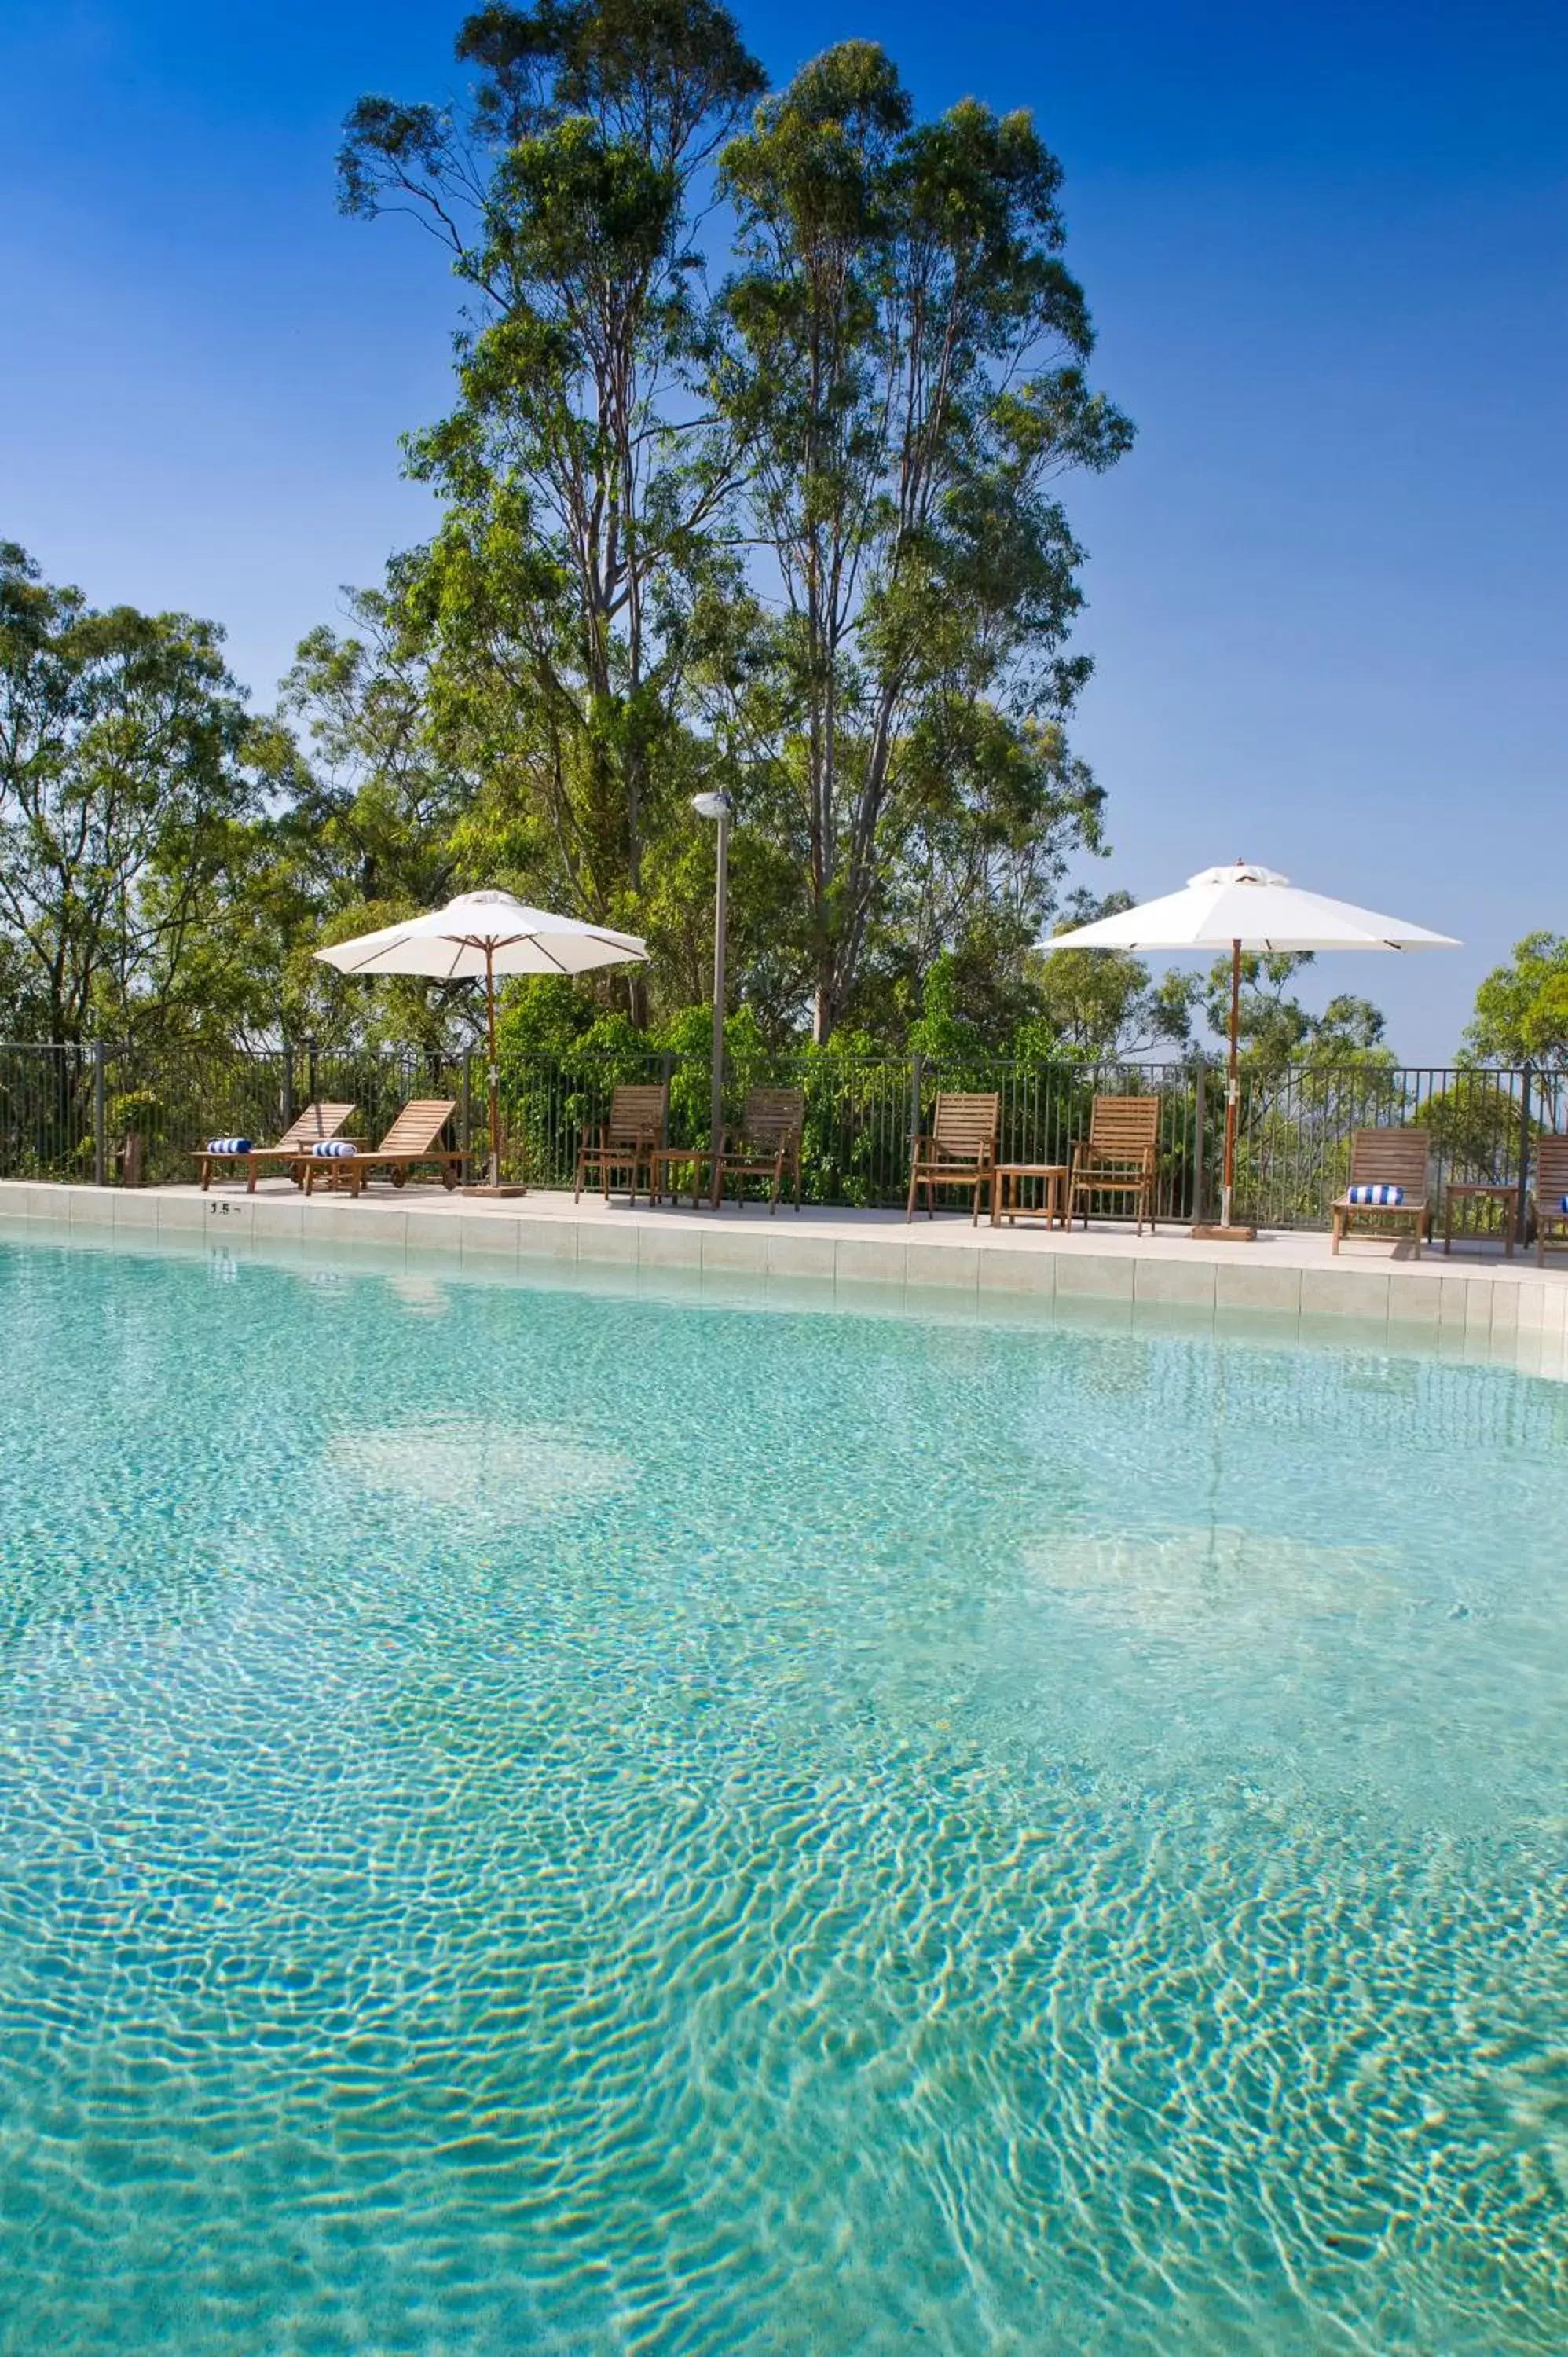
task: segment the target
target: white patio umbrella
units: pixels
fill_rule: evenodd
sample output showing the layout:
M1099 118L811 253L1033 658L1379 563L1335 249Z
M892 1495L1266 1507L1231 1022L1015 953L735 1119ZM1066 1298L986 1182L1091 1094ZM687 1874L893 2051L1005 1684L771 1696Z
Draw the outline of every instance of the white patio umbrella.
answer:
M1294 886L1282 874L1239 860L1233 866L1210 867L1191 877L1184 889L1046 940L1036 945L1041 951L1089 948L1131 951L1230 949L1231 963L1229 1066L1221 1227L1230 1232L1239 1095L1239 1027L1240 961L1243 951L1257 952L1345 950L1408 952L1461 946L1447 936Z
M316 956L346 974L413 975L439 980L483 979L486 986L490 1148L489 1185L481 1192L519 1192L521 1189L501 1189L499 1178L499 1118L496 1034L495 977L520 974L577 974L607 965L643 961L648 953L643 940L529 907L507 892L491 889L460 895L444 908L318 951Z

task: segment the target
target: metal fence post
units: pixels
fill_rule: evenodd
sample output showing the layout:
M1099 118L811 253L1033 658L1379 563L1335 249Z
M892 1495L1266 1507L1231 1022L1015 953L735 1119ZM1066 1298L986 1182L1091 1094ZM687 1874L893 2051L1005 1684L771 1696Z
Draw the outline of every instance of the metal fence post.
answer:
M292 1043L285 1038L283 1044L282 1103L284 1127L285 1131L292 1129L295 1115L293 1052Z
M1201 1059L1196 1064L1195 1084L1194 1140L1192 1194L1192 1221L1195 1225L1201 1224L1204 1219L1205 1168L1206 1064Z
M910 1109L908 1131L908 1164L912 1167L918 1153L920 1132L920 1112L924 1061L922 1054L917 1051L910 1060ZM906 1170L905 1180L907 1185L908 1176Z
M471 1146L471 1075L472 1050L465 1047L461 1059L460 1098L460 1145L465 1157L468 1157Z
M105 1051L103 1041L95 1041L92 1048L94 1146L94 1184L99 1187L105 1186L107 1167L105 1129L106 1116Z
M1521 1080L1519 1157L1519 1188L1516 1215L1516 1241L1522 1249L1527 1238L1528 1189L1531 1133L1531 1104L1533 1067L1528 1060L1521 1069Z
M314 1035L306 1035L304 1043L306 1056L307 1103L315 1104L317 1098L317 1042Z
M663 1092L661 1117L660 1146L665 1148L669 1147L670 1109L669 1102L674 1065L673 1052L668 1049L662 1052L660 1059L660 1076Z

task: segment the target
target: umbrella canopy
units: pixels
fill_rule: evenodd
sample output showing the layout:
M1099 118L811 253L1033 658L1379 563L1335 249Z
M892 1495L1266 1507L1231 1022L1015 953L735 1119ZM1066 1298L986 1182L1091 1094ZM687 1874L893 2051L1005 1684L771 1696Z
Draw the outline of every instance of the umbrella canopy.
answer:
M647 947L640 939L527 906L502 890L482 890L459 896L443 908L317 952L317 957L348 974L417 975L441 980L520 974L576 974L608 964L644 960Z
M1453 938L1299 888L1269 868L1237 861L1233 866L1210 867L1191 877L1182 890L1053 937L1036 945L1045 952L1083 947L1128 950L1236 948L1262 952L1343 950L1413 951L1460 946Z
M1277 872L1239 860L1230 866L1210 867L1189 878L1185 889L1049 938L1036 945L1044 952L1082 948L1130 951L1230 949L1231 965L1229 1068L1221 1226L1230 1231L1239 1092L1239 1034L1240 962L1243 951L1266 953L1347 950L1410 952L1461 946L1455 939L1296 887Z
M490 1151L489 1189L499 1189L499 1123L495 1014L496 975L539 974L575 975L607 965L643 961L648 955L643 940L527 906L504 891L489 889L460 895L444 908L316 952L316 956L348 974L409 975L437 980L482 979L486 985Z

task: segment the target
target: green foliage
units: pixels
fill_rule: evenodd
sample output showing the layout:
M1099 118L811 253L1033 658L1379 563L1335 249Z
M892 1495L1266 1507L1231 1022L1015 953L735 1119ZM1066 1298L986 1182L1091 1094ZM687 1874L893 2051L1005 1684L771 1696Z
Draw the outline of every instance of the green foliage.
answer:
M669 904L687 804L715 755L691 737L682 713L688 642L698 606L722 607L727 565L715 533L735 481L736 442L702 406L708 312L688 243L692 182L763 83L728 14L705 0L601 0L567 7L487 8L464 22L457 54L478 76L466 116L367 99L350 115L339 183L348 210L413 210L447 247L472 304L459 348L458 402L449 417L409 443L411 469L442 498L444 523L403 585L404 616L430 651L430 711L445 742L480 785L456 842L465 862L525 873L535 898L629 930L683 931ZM645 1017L643 983L618 984Z
M93 609L79 589L48 586L24 550L8 542L0 545L0 987L10 1024L60 1043L147 1033L177 1023L195 1031L241 1021L254 1006L253 979L224 929L245 868L250 828L267 791L286 782L291 749L285 737L251 721L221 660L220 631L187 615Z
M999 117L971 100L921 124L889 59L873 44L851 40L811 61L724 153L722 183L736 211L738 267L725 290L726 340L714 370L713 395L750 451L750 527L783 585L782 613L754 604L748 620L771 691L744 702L802 859L814 1036L881 1006L876 975L904 966L907 943L951 944L976 904L1011 907L1021 948L1043 919L1065 847L1098 841L1099 796L1086 770L1068 756L1059 726L1088 671L1064 646L1078 605L1078 548L1048 485L1065 467L1110 465L1130 444L1131 427L1082 378L1092 339L1081 291L1060 263L1059 167L1022 113Z
M1518 1175L1521 1114L1519 1103L1509 1091L1498 1088L1480 1073L1464 1075L1444 1091L1434 1092L1415 1114L1414 1119L1431 1131L1435 1147L1444 1168L1453 1174L1487 1183L1507 1183Z
M1169 972L1156 983L1144 963L1127 952L1066 950L1037 957L1032 968L1040 1006L1020 1043L1030 1054L1092 1064L1143 1057L1160 1052L1176 1056L1190 1048L1193 1014L1200 986L1196 978Z
M1343 994L1331 998L1322 1014L1314 1016L1288 990L1288 985L1314 961L1312 952L1273 952L1241 956L1239 1035L1243 1059L1260 1075L1276 1074L1294 1066L1357 1067L1374 1071L1393 1067L1395 1055L1384 1039L1384 1017L1369 1000ZM1204 990L1205 1014L1210 1029L1222 1039L1229 1037L1232 961L1222 957L1211 966Z
M1465 1035L1469 1051L1483 1062L1519 1066L1528 1061L1551 1071L1568 1072L1568 936L1542 931L1530 933L1516 944L1510 963L1494 969L1477 988L1473 1019Z
M887 57L866 42L829 50L733 136L764 84L728 14L704 0L585 0L577 7L486 8L462 26L457 54L478 78L462 110L363 100L349 117L339 181L349 211L411 210L445 243L470 298L451 414L409 443L410 466L441 498L443 524L394 585L401 624L428 662L424 708L446 760L473 784L450 841L463 868L516 879L534 898L647 934L655 969L613 986L640 1023L695 996L703 969L704 852L693 848L689 795L723 781L738 804L735 912L739 970L765 1032L779 1039L811 1005L820 1040L842 1024L907 1024L929 959L943 948L993 966L1021 1007L1022 966L1072 847L1098 844L1101 795L1060 725L1088 666L1066 652L1079 553L1048 484L1067 466L1111 464L1131 429L1082 379L1091 339L1081 293L1059 262L1058 167L1023 113L998 116L972 102L920 124ZM691 244L697 187L721 149L738 264L714 302Z

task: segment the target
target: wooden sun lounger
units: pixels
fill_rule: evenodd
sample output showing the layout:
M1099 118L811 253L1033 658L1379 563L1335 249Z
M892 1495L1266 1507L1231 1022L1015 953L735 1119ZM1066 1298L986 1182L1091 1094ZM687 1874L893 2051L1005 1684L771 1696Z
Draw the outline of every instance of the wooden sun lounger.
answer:
M209 1147L193 1149L199 1161L200 1189L207 1192L215 1166L233 1165L245 1169L248 1192L254 1193L257 1176L263 1166L280 1161L294 1165L291 1174L297 1183L303 1183L301 1166L307 1162L312 1145L336 1137L355 1111L354 1103L320 1101L308 1105L273 1146L253 1147L245 1155L214 1154Z
M1568 1212L1562 1208L1568 1194L1568 1136L1550 1135L1539 1138L1535 1147L1533 1194L1537 1265L1544 1265L1548 1245L1568 1247Z
M1161 1099L1158 1094L1097 1096L1092 1100L1089 1137L1072 1146L1069 1167L1068 1223L1081 1203L1084 1228L1089 1221L1088 1199L1095 1194L1131 1197L1139 1236L1146 1219L1152 1232L1156 1232L1155 1200Z
M912 1158L906 1222L913 1219L918 1188L925 1187L928 1216L933 1216L936 1186L970 1188L972 1191L972 1224L977 1224L981 1196L993 1189L1001 1097L995 1092L939 1093L929 1133L917 1139Z
M349 1156L313 1157L306 1163L305 1191L309 1196L319 1179L359 1197L371 1173L384 1169L396 1188L405 1186L412 1167L426 1163L437 1166L443 1187L451 1192L459 1183L467 1158L463 1150L441 1146L439 1139L456 1109L456 1100L415 1100L404 1105L377 1148Z
M748 1092L739 1129L726 1136L720 1157L714 1189L715 1201L722 1205L725 1177L753 1175L770 1178L769 1216L776 1211L787 1173L792 1176L794 1209L800 1211L801 1193L801 1147L805 1103L803 1088L761 1088Z
M668 1114L668 1084L622 1084L613 1089L609 1116L601 1128L596 1144L585 1134L581 1146L575 1177L575 1201L580 1199L586 1176L596 1172L602 1179L605 1200L608 1201L614 1175L628 1178L631 1201L635 1204L639 1173L646 1170L650 1201L653 1200Z
M1358 1129L1353 1135L1349 1175L1346 1190L1332 1204L1332 1253L1337 1255L1353 1221L1381 1220L1409 1222L1412 1232L1412 1257L1420 1258L1422 1241L1431 1239L1433 1211L1427 1200L1430 1133L1423 1126ZM1363 1186L1394 1187L1402 1190L1403 1200L1397 1205L1353 1203L1349 1189Z

